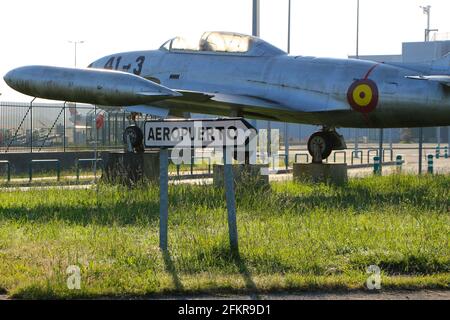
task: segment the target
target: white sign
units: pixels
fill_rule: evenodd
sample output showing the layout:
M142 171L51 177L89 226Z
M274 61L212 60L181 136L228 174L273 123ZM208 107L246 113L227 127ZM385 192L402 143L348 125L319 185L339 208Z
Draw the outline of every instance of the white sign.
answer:
M256 135L256 131L248 122L241 118L233 118L231 119L217 119L195 120L166 120L146 121L144 128L144 144L146 148L185 148L208 147L243 146Z

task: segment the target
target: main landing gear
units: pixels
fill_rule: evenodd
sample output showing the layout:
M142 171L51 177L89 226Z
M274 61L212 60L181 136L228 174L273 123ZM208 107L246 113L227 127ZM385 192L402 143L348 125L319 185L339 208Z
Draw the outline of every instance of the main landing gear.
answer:
M346 144L344 139L342 135L338 134L334 129L327 128L323 128L323 130L315 133L310 136L308 143L308 151L313 158L312 163L321 163L330 156L333 150L342 150L346 149Z
M136 152L134 153L144 152L143 139L143 133L141 129L136 125L136 118L138 114L134 113L133 112L130 116L129 120L134 122L134 124L129 126L124 130L123 135L123 141L126 147L128 152Z

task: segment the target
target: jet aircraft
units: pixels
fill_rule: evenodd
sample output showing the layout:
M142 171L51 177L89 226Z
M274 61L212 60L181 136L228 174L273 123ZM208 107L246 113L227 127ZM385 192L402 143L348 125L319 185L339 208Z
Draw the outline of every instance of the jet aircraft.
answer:
M91 63L86 69L61 68L42 66L28 66L15 69L6 74L4 78L8 85L20 92L35 97L101 105L103 109L125 107L128 111L159 116L183 116L187 113L209 114L230 117L239 117L316 125L321 126L321 130L313 134L308 141L308 149L317 163L328 157L332 151L347 148L344 139L335 129L341 127L376 128L450 126L450 54L437 61L425 64L393 64L351 59L338 59L301 56L293 56L259 38L233 32L207 32L193 42L179 36L170 40L156 50L119 53L106 56ZM135 149L142 145L142 132L137 126L129 126L125 132Z

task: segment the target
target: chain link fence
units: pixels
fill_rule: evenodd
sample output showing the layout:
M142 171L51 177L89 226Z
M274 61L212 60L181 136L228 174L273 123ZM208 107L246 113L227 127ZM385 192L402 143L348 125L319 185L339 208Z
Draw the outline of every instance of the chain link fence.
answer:
M121 111L104 111L98 107L96 111L92 105L66 103L55 104L27 103L0 102L0 152L6 153L11 152L35 152L64 151L77 151L92 150L97 136L97 144L99 149L118 149L123 148L122 135L124 129L132 123L128 120L129 113ZM101 119L101 127L97 129L95 112ZM137 119L137 124L142 127L146 118L141 117Z

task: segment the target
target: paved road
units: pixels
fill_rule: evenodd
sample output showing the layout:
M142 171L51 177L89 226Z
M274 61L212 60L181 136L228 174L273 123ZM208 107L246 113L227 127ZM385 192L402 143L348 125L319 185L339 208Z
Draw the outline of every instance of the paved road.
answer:
M263 300L450 300L450 290L422 290L420 291L392 291L370 292L365 291L357 292L315 292L293 293L283 293L254 295L205 295L199 296L161 297L161 299L183 299L193 300L216 299L250 300L254 299Z

